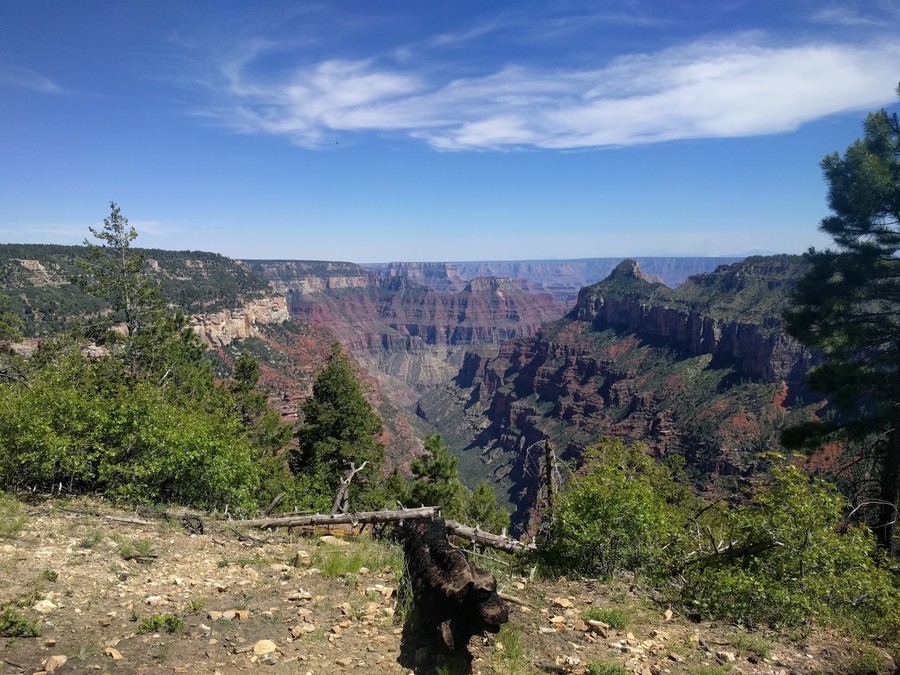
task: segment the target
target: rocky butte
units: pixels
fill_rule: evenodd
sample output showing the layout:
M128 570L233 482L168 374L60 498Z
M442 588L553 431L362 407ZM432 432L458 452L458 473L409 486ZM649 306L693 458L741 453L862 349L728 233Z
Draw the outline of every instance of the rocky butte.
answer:
M644 275L635 261L622 261L604 281L583 289L569 315L542 328L534 337L523 336L503 343L497 356L469 351L453 383L428 391L419 402L419 414L441 431L462 457L461 466L473 473L488 471L508 492L520 524L535 496L538 454L527 449L547 438L564 457L577 457L586 446L607 435L644 440L658 456L682 454L692 475L703 483L731 480L754 471L757 452L778 449L778 433L786 424L813 416L822 404L805 389L804 374L816 356L783 334L779 317L791 288L804 269L799 256L753 257L691 278L674 290Z

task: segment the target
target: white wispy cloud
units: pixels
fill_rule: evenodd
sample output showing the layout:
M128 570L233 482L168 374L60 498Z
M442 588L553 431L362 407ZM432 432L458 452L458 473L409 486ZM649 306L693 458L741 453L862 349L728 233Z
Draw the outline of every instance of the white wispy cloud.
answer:
M285 136L298 145L315 149L344 131L400 134L424 140L436 148L448 150L500 149L520 147L570 149L633 145L684 139L751 136L791 131L808 122L841 112L869 109L892 102L900 57L900 43L885 41L864 45L821 42L790 46L768 46L751 35L727 41L698 42L649 53L623 56L597 67L544 70L511 64L475 77L438 80L424 68L417 71L414 58L400 66L383 67L378 60L327 60L299 66L274 80L255 76L252 66L260 48L220 66L225 83L218 106L209 114L237 131Z
M64 90L49 78L38 73L32 70L16 66L0 64L0 86L6 86L36 91L46 93L62 93Z

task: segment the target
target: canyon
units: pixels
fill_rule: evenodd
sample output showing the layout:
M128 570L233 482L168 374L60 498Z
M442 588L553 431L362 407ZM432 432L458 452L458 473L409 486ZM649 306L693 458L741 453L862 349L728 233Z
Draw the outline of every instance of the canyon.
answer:
M192 325L226 370L241 351L249 351L261 364L264 385L285 419L293 421L335 339L354 357L373 403L383 418L390 463L407 468L427 433L438 431L459 459L462 476L471 484L487 475L500 498L514 509L516 525L526 528L539 486L536 444L548 440L563 462L576 465L585 448L607 434L644 441L657 457L681 456L699 488L737 482L756 470L758 453L776 449L781 428L816 416L823 403L805 387L805 374L817 358L784 335L778 318L803 267L800 256L775 256L734 259L663 259L358 264L335 261L261 260L234 261L212 254L147 250L144 256L168 299L190 313ZM31 336L43 335L72 317L97 310L72 281L79 247L0 245L0 275Z

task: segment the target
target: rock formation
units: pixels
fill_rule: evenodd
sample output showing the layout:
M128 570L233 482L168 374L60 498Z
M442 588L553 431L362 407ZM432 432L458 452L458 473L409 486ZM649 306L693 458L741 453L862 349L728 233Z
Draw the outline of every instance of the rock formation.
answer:
M212 347L224 347L236 339L245 339L259 336L259 326L284 323L289 318L287 304L284 297L279 294L261 299L251 301L236 309L229 309L210 314L197 314L190 317L190 326L206 344Z

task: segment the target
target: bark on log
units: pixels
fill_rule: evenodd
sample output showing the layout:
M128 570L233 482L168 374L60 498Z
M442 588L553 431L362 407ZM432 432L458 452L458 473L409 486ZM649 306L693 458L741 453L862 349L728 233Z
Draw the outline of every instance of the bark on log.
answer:
M527 551L536 549L533 544L524 544L511 538L493 534L452 521L447 520L446 525L447 529L454 534L468 539L482 545L511 553L515 553Z
M496 592L496 582L493 575L481 570L465 558L462 552L449 542L447 528L441 519L406 522L398 528L403 541L406 564L421 629L434 633L451 652L466 653L470 637L488 632L496 633L508 619L508 609Z
M362 524L392 522L415 519L429 519L435 517L438 511L437 507L420 507L420 508L389 511L363 512L340 514L325 514L288 516L276 518L268 518L234 521L234 524L265 529L337 524Z

